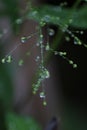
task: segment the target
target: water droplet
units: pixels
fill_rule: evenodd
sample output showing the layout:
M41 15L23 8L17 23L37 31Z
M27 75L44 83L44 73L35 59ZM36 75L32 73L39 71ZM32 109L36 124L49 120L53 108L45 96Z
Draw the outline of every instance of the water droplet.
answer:
M50 47L48 43L45 48L46 51L49 51L50 49Z
M40 94L40 98L45 98L45 93L44 92L40 92L39 96Z
M61 56L65 56L66 54L66 52L59 52L60 57Z
M47 102L45 101L43 101L43 105L46 106L47 104Z
M69 64L73 64L73 61L71 60L69 60Z
M80 31L81 36L84 32L82 31Z
M25 43L27 41L27 37L21 37L21 43Z
M68 52L63 52L63 55L66 55L67 53Z
M50 76L50 74L48 70L46 68L44 72L45 74L45 78L49 78Z
M77 43L78 42L74 41L74 44L77 45Z
M5 58L4 58L0 61L3 63L5 63Z
M49 36L53 36L55 33L55 31L53 29L49 28L48 31Z
M72 32L69 30L66 31L71 35L72 35Z
M43 34L42 35L41 33L40 38L43 38Z
M35 60L37 63L40 59L40 57L38 55Z
M42 21L40 23L41 28L42 26L43 28L46 24L46 22Z
M75 41L78 45L82 45L82 42L77 38L79 37L75 37Z
M77 64L73 64L73 68L77 68Z
M33 89L33 91L37 92L40 84L39 84L38 80L37 83L36 83L32 85Z
M12 59L12 57L10 55L6 57L6 61L7 63L11 63Z

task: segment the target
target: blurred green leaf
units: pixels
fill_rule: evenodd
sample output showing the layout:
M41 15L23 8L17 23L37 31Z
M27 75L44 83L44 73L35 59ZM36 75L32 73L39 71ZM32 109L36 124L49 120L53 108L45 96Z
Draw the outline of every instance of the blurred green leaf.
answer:
M12 96L13 94L12 83L10 75L11 77L10 72L10 71L8 67L2 64L0 66L0 98L3 102L3 104L4 104L6 108L11 108L12 100Z
M16 19L20 18L19 17L19 10L20 8L18 6L18 1L16 0L2 0L2 2L3 2L5 6L5 11L4 9L1 13L0 11L1 16L6 15L8 15L10 18L12 25L14 31L17 32L17 31L19 27L20 26L15 23Z
M6 117L7 122L8 130L41 130L41 127L33 118L29 117L31 118L27 117L19 116L14 113L8 113Z
M32 8L34 9L30 11L32 12L28 12L27 17L31 19L33 19L39 22L43 21L44 22L53 24L61 26L65 26L63 25L67 24L74 27L78 28L82 28L86 29L87 27L87 6L84 6L78 9L73 10L72 8L62 8L59 6L54 6L44 5L46 6L42 6L37 8Z

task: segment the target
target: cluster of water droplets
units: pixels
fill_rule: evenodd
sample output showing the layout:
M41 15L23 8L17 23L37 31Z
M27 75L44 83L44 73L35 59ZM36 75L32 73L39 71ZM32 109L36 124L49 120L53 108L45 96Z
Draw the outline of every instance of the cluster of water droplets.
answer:
M45 68L44 63L44 55L45 51L44 53L45 48L44 41L44 35L43 35L41 27L43 26L41 22L40 24L39 31L38 39L38 43L37 41L36 46L40 48L40 55L37 55L35 61L40 64L37 65L39 66L38 69L39 73L38 71L38 76L36 77L38 77L35 83L34 82L32 86L33 90L33 95L34 93L35 95L41 86L42 90L39 94L40 98L43 99L43 105L46 106L47 105L46 98L45 86L44 83L45 79L46 79L50 78L50 74L48 70L48 69Z
M11 55L9 55L7 56L0 61L3 63L11 63L12 62L12 58Z

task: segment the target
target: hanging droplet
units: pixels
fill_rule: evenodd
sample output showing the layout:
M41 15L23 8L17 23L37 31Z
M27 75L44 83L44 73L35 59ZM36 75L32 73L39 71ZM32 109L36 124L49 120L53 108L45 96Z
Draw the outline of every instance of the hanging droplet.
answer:
M43 38L43 34L42 35L41 33L40 38Z
M39 96L40 94L40 98L45 98L45 93L44 92L40 92Z
M50 76L50 74L48 70L46 70L45 74L46 72L46 77L44 78L49 78Z
M10 55L6 57L6 61L7 63L11 63L12 59L12 57Z
M5 62L10 63L12 62L12 57L10 55L6 57L1 60L2 63L7 63Z
M69 60L69 64L73 64L73 61L71 60Z
M81 36L84 32L82 31L80 31Z
M55 31L53 29L49 28L48 31L49 36L53 36L55 33Z
M77 64L73 64L73 68L77 68Z
M32 85L33 90L33 94L36 94L37 90L38 91L40 84L38 81L37 83L33 84Z
M64 52L59 52L59 53L60 56L64 56L68 53Z
M49 51L50 49L50 47L48 43L45 48L46 51Z
M43 20L40 22L40 26L43 27L46 25L46 21L45 23Z
M4 58L0 61L3 63L5 63L5 58Z
M75 40L74 43L76 46L78 44Z
M78 37L75 37L75 41L77 44L78 45L82 45L82 43L79 38L78 40Z
M43 105L46 106L47 104L47 102L45 101L43 101Z
M46 69L44 69L42 75L44 78L49 78L50 76L50 74L48 70Z
M37 63L40 59L40 57L38 55L35 60Z
M21 37L21 43L25 43L27 41L27 37Z

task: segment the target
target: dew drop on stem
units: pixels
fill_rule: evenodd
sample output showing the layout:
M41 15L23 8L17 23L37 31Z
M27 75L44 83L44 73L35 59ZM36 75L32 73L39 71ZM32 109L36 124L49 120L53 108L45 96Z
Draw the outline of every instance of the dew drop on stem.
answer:
M55 33L54 29L49 28L48 31L49 36L53 36Z

